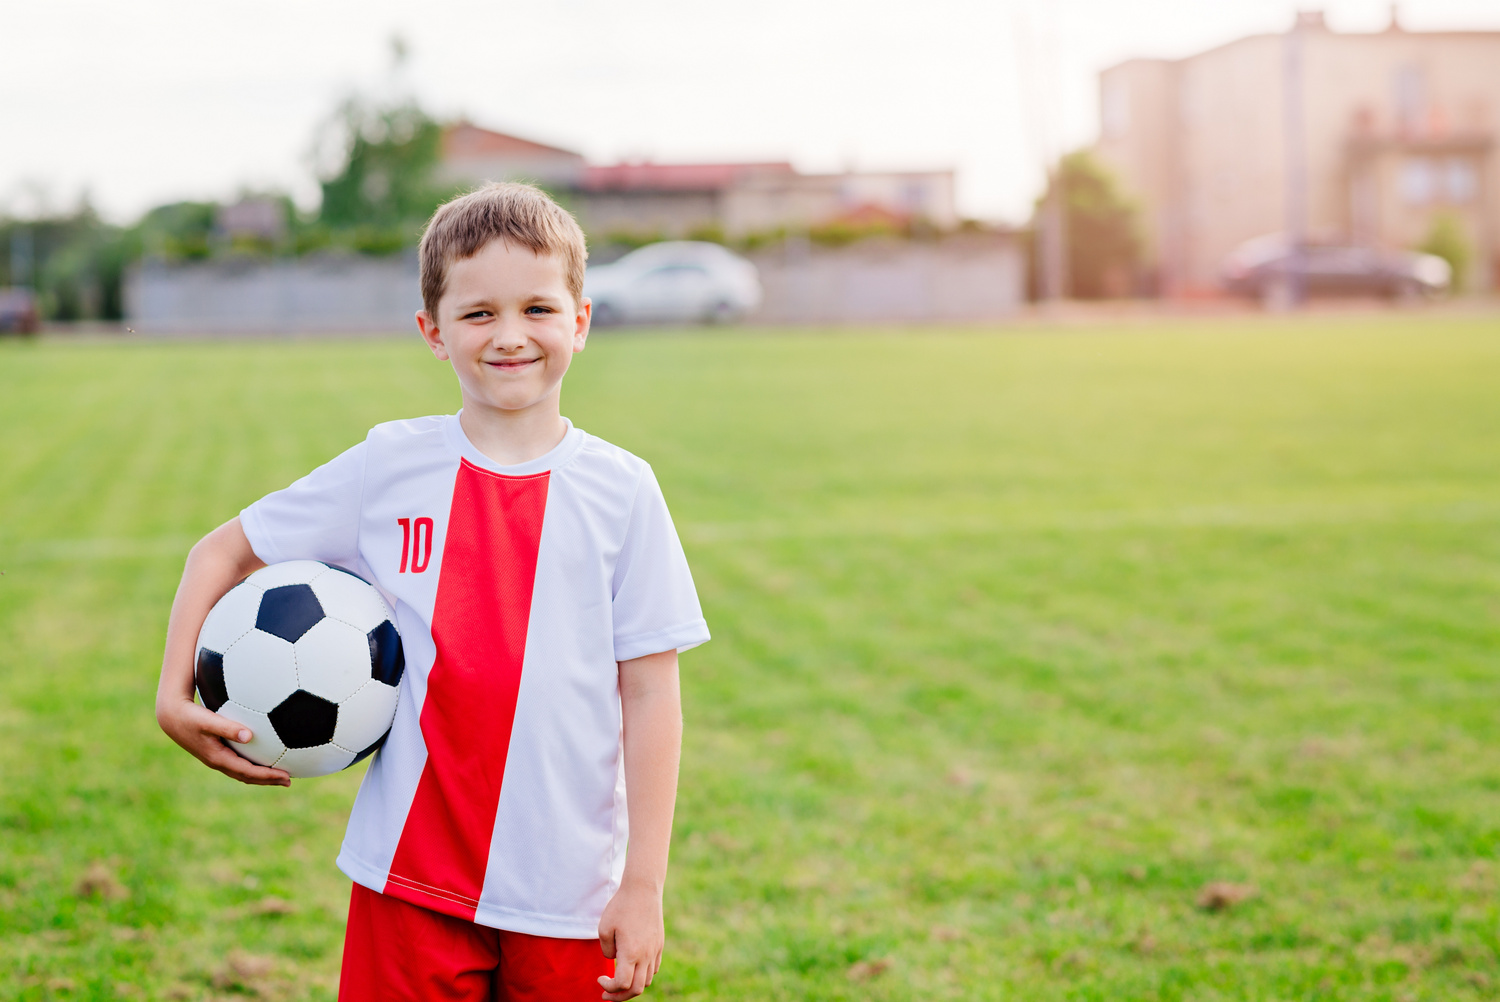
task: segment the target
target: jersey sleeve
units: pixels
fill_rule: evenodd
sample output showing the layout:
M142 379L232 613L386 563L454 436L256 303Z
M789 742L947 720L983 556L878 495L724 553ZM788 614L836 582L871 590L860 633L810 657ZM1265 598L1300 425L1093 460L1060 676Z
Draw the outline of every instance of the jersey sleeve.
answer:
M623 661L669 650L685 651L710 639L686 558L657 481L648 466L638 483L627 530L612 581L615 660Z
M361 442L287 487L261 498L240 512L241 524L256 556L268 564L297 559L310 559L351 568L357 567L359 518L368 444Z

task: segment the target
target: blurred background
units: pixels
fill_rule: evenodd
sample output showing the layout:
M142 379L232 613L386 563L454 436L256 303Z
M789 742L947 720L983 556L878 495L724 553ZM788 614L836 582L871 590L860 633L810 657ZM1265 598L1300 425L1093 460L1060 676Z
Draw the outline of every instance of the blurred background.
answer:
M1494 1L1072 0L690 3L667 0L0 3L0 331L0 372L0 999L333 1000L349 883L332 865L362 767L279 791L241 787L198 765L163 737L150 714L167 614L187 550L202 534L360 440L374 423L458 408L453 375L414 338L417 237L435 204L488 178L531 179L576 213L589 235L597 333L569 371L564 412L580 426L649 460L669 500L715 639L682 658L686 737L667 898L668 954L651 997L691 1000L1490 1000L1500 995L1500 373L1500 8Z
M544 185L581 218L599 264L661 239L715 241L756 262L763 298L682 289L684 265L636 300L689 299L684 315L753 315L768 321L996 319L1041 299L1205 301L1236 294L1278 309L1309 294L1407 299L1489 290L1497 283L1500 165L1494 152L1500 15L1482 0L1437 0L1399 5L1353 0L1306 11L1289 2L937 3L919 14L904 4L727 5L708 12L672 1L490 5L452 1L416 12L400 4L149 5L129 11L70 1L7 12L0 136L0 298L11 328L40 322L123 321L140 330L403 328L415 298L413 247L424 219L442 198L487 179L527 179ZM454 51L453 31L485 42L484 50ZM636 320L667 320L671 310L640 308Z

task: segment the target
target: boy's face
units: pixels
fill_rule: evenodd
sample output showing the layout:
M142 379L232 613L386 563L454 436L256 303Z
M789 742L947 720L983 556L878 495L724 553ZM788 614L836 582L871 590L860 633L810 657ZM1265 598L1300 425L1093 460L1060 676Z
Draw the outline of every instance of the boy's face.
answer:
M495 239L472 257L451 263L435 319L424 310L416 314L422 335L437 358L451 362L461 386L466 409L501 411L516 414L532 408L559 408L561 382L574 354L584 349L592 310L588 299L575 302L565 283L562 262L554 255L539 256L528 249Z

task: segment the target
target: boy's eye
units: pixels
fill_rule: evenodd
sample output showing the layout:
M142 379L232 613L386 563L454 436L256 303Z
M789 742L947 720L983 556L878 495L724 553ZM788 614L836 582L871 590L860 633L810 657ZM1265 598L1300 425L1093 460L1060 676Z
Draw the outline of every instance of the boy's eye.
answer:
M473 319L488 316L490 312L483 310L478 310L465 314L461 319Z
M550 308L538 305L530 307L525 311L528 313L549 313L553 312Z

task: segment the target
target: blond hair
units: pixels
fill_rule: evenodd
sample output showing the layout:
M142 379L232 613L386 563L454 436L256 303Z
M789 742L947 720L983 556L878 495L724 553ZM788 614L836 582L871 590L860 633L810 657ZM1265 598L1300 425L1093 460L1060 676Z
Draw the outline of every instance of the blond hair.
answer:
M448 267L454 262L477 255L490 241L498 239L529 249L537 255L555 255L562 264L565 283L576 303L581 301L587 252L585 236L574 217L537 186L521 183L493 182L441 205L428 223L419 246L421 294L428 314L437 320L438 303L445 290Z

